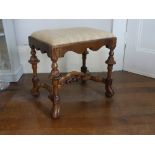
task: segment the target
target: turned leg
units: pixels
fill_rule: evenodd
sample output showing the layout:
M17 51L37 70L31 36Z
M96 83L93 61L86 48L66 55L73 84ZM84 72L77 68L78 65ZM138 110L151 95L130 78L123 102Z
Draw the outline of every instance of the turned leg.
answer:
M108 68L107 77L105 81L105 91L106 89L105 95L108 97L112 97L114 94L114 90L112 88L112 73L113 65L116 64L116 63L113 56L114 54L113 49L110 49L109 56L105 63L108 65L107 70Z
M87 73L88 69L87 71L86 63L86 59L88 52L87 50L86 52L82 53L82 63L81 72L86 73ZM87 80L82 80L82 83L85 83L86 81Z
M52 113L52 117L56 119L57 118L59 118L60 114L60 99L58 91L58 87L60 76L59 70L58 69L57 60L52 60L52 70L50 76L51 81L52 79L52 89L50 94L49 97L53 103Z
M39 79L37 75L37 63L39 63L39 61L36 55L36 52L34 47L31 47L31 56L29 62L32 66L33 74L32 80L33 86L31 90L31 93L32 95L37 97L38 95L39 97L40 91L39 93L39 88L38 83L39 85Z

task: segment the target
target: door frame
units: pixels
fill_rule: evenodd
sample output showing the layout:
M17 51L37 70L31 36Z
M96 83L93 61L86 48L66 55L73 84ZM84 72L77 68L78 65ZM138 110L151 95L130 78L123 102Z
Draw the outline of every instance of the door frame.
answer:
M155 78L155 74L150 72L151 73L143 71L137 68L131 67L126 67L126 65L125 65L123 66L123 70L137 74L142 75L148 77ZM139 40L141 35L142 29L142 24L143 26L142 21L144 19L134 19L137 20L138 24L138 34L137 45L136 46L138 45L140 40ZM144 48L140 49L142 48L139 49L139 47L136 47L138 50L144 50L145 51L146 50L150 52L151 54L152 50L150 49L144 49L146 48L142 49ZM125 45L126 43L125 47L127 44L128 47L128 41L127 40L130 39L126 37L126 42ZM126 52L127 54L127 49L125 48L124 55L124 59L125 57ZM130 35L128 34L130 33L126 31L126 36ZM127 29L128 27L128 21L127 23ZM124 60L124 65L125 63L125 62Z
M114 68L114 70L124 70L124 59L125 55L126 39L127 23L128 20L126 19L113 19L112 30L112 31L117 38L117 46L116 46L114 54L115 54L116 63L117 64L113 66L115 67L116 66L117 69Z

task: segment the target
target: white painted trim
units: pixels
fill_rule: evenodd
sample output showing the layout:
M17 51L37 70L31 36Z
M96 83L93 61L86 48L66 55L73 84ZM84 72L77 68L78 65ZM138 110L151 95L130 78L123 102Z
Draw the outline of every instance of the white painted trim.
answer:
M117 68L116 70L123 70L124 63L124 59L123 61L125 52L126 33L126 29L127 19L114 19L113 22L113 27L112 31L117 38L117 43L114 54L116 55L114 57L116 61L116 65L114 65L114 69Z
M137 41L136 46L136 51L140 51L138 50L143 48L140 47L142 47L141 44L141 39L143 26L143 20L139 20L138 27Z
M148 77L155 78L155 74L152 74L144 72L137 70L136 70L129 68L124 68L124 71L132 72L133 73L141 75Z
M0 78L3 82L3 80L6 82L16 82L20 79L23 74L23 69L21 64L15 71L8 70L2 71L0 71Z

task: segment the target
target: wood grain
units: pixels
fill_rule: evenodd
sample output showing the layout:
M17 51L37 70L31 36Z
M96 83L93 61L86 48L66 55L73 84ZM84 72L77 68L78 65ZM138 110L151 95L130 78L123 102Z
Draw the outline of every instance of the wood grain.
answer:
M86 85L81 85L80 82L69 85L65 85L60 91L62 103L62 107L61 119L57 120L51 119L51 106L52 104L48 98L46 90L40 89L41 95L37 98L32 97L29 91L31 88L31 79L32 75L25 74L18 83L12 83L9 89L0 93L0 134L155 134L155 79L153 79L138 75L126 72L113 72L114 83L113 84L115 92L115 96L112 98L106 98L103 94L105 93L104 84L91 81L87 81ZM39 74L40 80L44 81L48 83L49 81L47 78L48 74ZM101 72L98 76L107 75L102 73Z

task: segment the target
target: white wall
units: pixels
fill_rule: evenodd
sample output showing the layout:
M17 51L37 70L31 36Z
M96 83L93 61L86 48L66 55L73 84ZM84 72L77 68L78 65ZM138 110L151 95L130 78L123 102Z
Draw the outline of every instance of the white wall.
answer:
M115 64L114 69L119 70L123 70L124 60L123 61L124 57L124 52L125 48L124 50L125 42L126 28L126 24L127 20L125 19L114 19L113 22L113 32L117 38L117 45L115 49L115 53L114 57L115 55L116 65Z
M20 20L14 20L14 23L16 36L18 48L19 51L20 61L23 66L24 72L27 73L33 72L29 63L28 65L28 61L30 56L30 49L28 45L28 41L27 39L29 35L33 32L41 29L50 28L74 27L79 26L85 26L97 28L102 29L107 31L111 31L112 29L112 20L108 19L94 20L87 20L81 19L77 20L73 19L72 20L66 19L62 19L55 20L57 19L45 20L27 20L24 19ZM107 69L105 62L108 56L108 50L104 48L102 48L97 52L90 52L87 59L87 64L89 71L95 72L99 72L106 71ZM67 72L71 70L80 70L82 61L81 59L81 55L72 52L68 52L65 56L64 58L60 58L58 64L59 62L59 68L61 72ZM43 73L50 72L51 68L50 69L51 63L51 62L45 53L44 55L39 52L37 53L38 57L40 60L40 62L38 66L38 72ZM121 68L118 64L118 66L113 69L117 70Z

